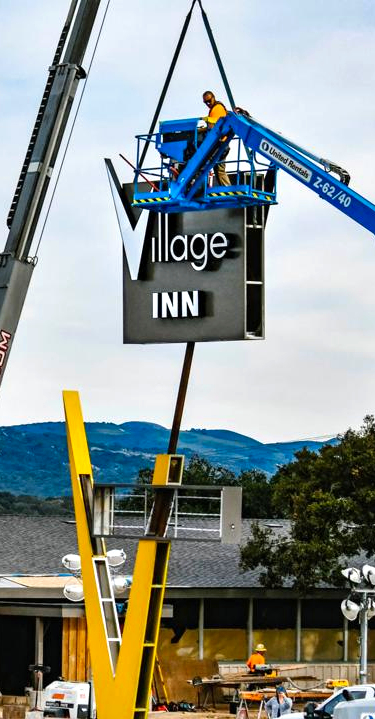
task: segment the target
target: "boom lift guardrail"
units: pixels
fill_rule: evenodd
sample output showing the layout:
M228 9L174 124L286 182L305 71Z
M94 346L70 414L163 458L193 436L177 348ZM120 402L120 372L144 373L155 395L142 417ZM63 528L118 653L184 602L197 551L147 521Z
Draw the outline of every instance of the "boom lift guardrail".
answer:
M195 130L198 118L165 122L161 122L159 132L151 136L138 136L138 158L142 142L153 142L162 160L157 168L141 168L144 174L153 176L153 181L158 183L158 191L146 191L137 184L141 169L138 163L135 174L134 206L166 213L187 211L216 209L220 207L276 204L276 191L260 193L255 184L257 166L263 168L264 173L268 169L282 169L356 222L375 234L375 205L348 187L349 174L336 164L317 156L255 120L245 111L238 108L219 120L210 131L206 132L203 141L199 144L199 134ZM210 186L208 180L210 170L221 160L225 148L236 139L250 152L247 159L241 159L239 149L235 160L226 164L235 168L231 187ZM176 164L179 169L178 176L171 170ZM259 161L258 154L267 161L266 166ZM332 173L339 175L338 180Z

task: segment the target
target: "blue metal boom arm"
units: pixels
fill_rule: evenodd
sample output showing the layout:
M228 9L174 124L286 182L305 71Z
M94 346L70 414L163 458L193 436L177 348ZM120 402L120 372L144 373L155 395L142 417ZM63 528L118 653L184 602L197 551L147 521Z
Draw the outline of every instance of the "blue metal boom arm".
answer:
M160 191L146 194L134 192L134 205L150 203L147 209L155 209L154 203L158 203L158 210L168 212L201 209L212 209L223 205L240 206L247 204L273 204L277 201L275 191L261 192L253 185L246 190L243 177L237 171L237 184L230 187L214 186L211 190L207 188L207 177L210 170L225 154L225 149L234 137L238 137L247 150L251 150L250 174L254 176L254 158L258 161L258 154L267 160L271 168L282 169L339 210L375 234L375 205L348 187L349 174L334 163L319 157L250 117L246 111L237 109L217 121L213 128L205 134L204 139L187 161L182 164L178 176L160 184ZM162 157L166 157L168 143L163 145L163 130L156 137L156 146ZM192 121L175 121L187 124Z
M324 166L320 167L310 158L318 159L313 155L292 143L281 135L269 129L252 119L236 113L229 113L223 122L222 131L225 132L229 128L237 134L246 146L259 153L313 191L342 212L375 234L375 205L348 187L345 183L334 177ZM343 172L335 165L325 160L319 160L323 165L331 167L345 177L347 173Z

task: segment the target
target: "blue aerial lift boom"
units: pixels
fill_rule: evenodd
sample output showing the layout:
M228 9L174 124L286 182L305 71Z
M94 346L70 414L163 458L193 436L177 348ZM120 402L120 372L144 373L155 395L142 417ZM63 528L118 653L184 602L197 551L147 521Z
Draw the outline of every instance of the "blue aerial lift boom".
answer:
M207 210L223 207L241 207L255 205L268 205L276 203L276 183L267 189L259 189L258 175L273 170L282 169L321 197L370 231L375 233L375 205L348 187L350 178L347 172L334 163L317 156L255 120L244 110L237 108L218 121L210 131L199 130L199 118L161 122L159 132L153 135L138 136L138 159L143 143L154 143L161 159L157 168L142 168L143 175L153 176L153 183L159 189L140 187L138 181L141 169L138 162L135 173L134 206L166 213L199 210ZM228 187L210 184L210 171L219 162L229 144L233 150L237 142L236 159L225 161L233 183ZM241 143L247 152L245 158L240 155Z

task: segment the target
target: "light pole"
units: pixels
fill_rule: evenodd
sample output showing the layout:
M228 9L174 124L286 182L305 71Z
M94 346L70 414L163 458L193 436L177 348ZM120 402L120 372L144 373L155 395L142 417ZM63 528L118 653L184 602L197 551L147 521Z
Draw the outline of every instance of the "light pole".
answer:
M368 620L375 616L375 599L373 598L375 594L375 567L366 564L360 569L352 567L342 570L342 573L349 582L351 589L350 595L341 602L341 610L346 619L353 622L359 615L360 631L360 657L359 684L367 684L368 645Z

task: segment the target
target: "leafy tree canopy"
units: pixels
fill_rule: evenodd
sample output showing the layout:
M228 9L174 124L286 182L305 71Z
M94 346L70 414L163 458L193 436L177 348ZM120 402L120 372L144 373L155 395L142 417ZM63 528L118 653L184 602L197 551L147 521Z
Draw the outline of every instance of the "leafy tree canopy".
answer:
M265 568L261 576L261 583L267 587L281 586L287 581L303 594L322 582L337 586L345 583L340 570L347 565L347 561L361 555L371 558L375 551L375 421L373 415L365 416L363 425L359 431L348 430L335 445L326 445L317 453L304 449L297 453L294 461L280 468L269 483L274 516L289 519L291 524L289 535L276 538L270 529L253 524L251 537L241 550L241 567L245 570L261 566Z
M214 465L204 458L197 454L193 454L189 461L185 465L183 479L183 485L196 485L237 486L242 487L242 516L246 518L265 518L273 517L272 494L272 488L266 474L260 470L242 471L238 476L231 470L223 466ZM139 470L138 479L138 484L145 485L152 483L152 469L148 468ZM195 501L194 506L195 511L203 510L217 511L217 506L208 507L205 503L201 507ZM195 494L199 495L199 490L195 490Z

